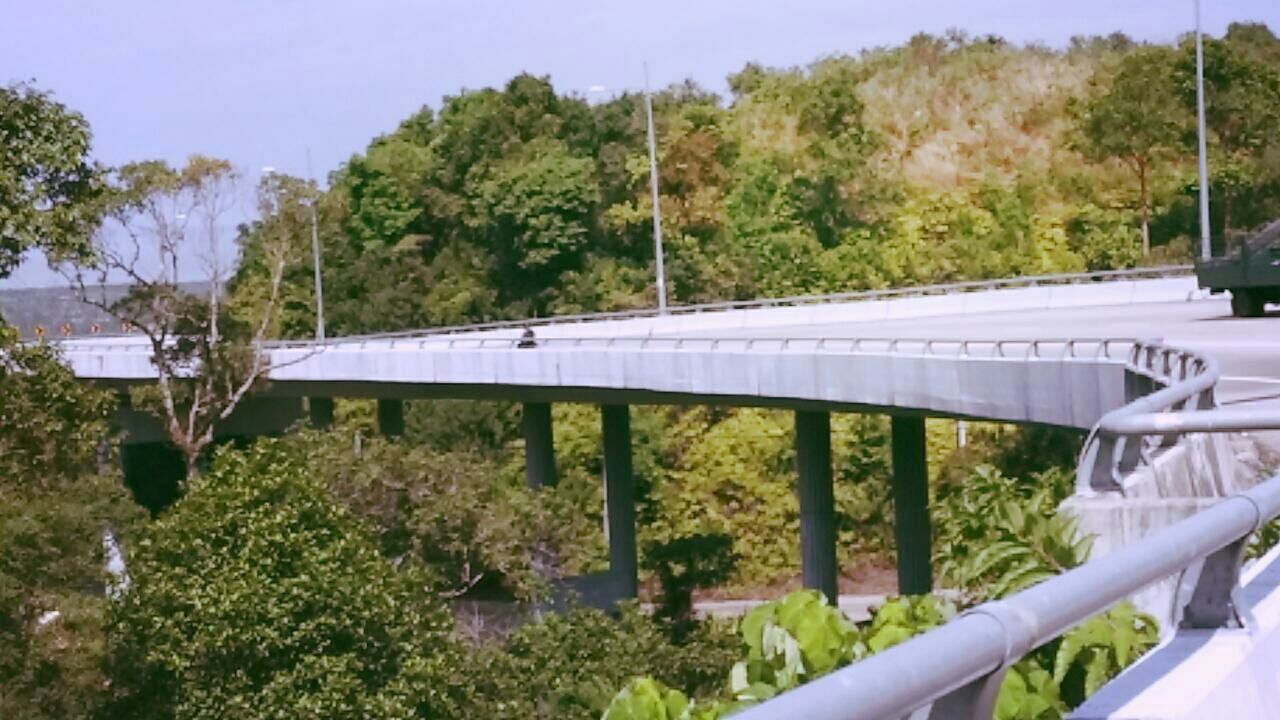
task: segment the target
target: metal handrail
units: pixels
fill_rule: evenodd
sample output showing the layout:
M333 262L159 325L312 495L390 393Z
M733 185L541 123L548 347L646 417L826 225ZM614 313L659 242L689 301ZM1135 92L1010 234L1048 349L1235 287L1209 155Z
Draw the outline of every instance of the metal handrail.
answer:
M1205 563L1190 599L1182 609L1182 627L1221 627L1238 620L1242 609L1231 604L1246 541L1262 524L1280 514L1280 480L1279 476L1110 554L1002 600L980 604L944 626L734 716L746 720L802 717L814 720L848 720L899 718L932 703L929 718L990 718L1001 682L1008 668L1032 650L1146 586L1185 570L1203 558ZM1103 416L1087 438L1077 471L1077 490L1084 494L1123 490L1122 477L1150 458L1152 446L1166 446L1184 432L1219 432L1280 426L1280 414L1217 410L1213 391L1221 374L1215 358L1155 341L1140 341L1132 344L1126 366L1130 403Z
M1215 409L1216 405L1214 391L1220 376L1219 365L1214 357L1158 343L1135 344L1129 363L1130 391L1135 398L1127 404L1104 415L1091 431L1084 445L1077 468L1077 492L1084 494L1103 492L1124 492L1124 478L1144 460L1149 460L1153 446L1170 446L1179 434L1173 430L1156 428L1154 417ZM1148 424L1154 425L1150 430L1142 430Z
M765 350L772 346L787 350L807 349L825 352L886 352L908 354L910 349L919 349L919 354L938 355L949 349L962 356L976 356L975 348L986 348L992 357L1010 357L1008 347L1026 348L1023 353L1031 357L1045 357L1042 348L1052 346L1061 347L1061 357L1111 357L1120 350L1131 353L1133 347L1149 341L1119 337L1077 338L1000 338L984 339L950 338L853 337L719 336L705 335L686 337L636 335L632 336L562 337L539 338L443 336L409 337L347 338L322 341L273 341L262 344L266 350L298 348L332 350L346 348L362 349L377 347L426 349L432 347L478 349L547 349L562 346L580 348L625 346L627 350L665 349L704 346L712 350ZM104 346L95 344L89 348L74 348L69 351L97 351L105 347L138 348L134 346ZM1081 348L1093 348L1092 353L1080 354Z
M804 718L808 720L881 720L902 717L933 702L931 717L991 717L989 704L975 704L975 699L987 692L992 703L1006 669L1030 651L1144 587L1178 573L1199 560L1237 564L1246 539L1264 523L1280 514L1280 475L1112 553L1007 598L977 606L943 626L783 694L763 704L734 715L735 720L774 720L778 718ZM1183 627L1215 627L1247 610L1230 606L1230 589L1238 575L1205 572L1201 574L1183 614Z

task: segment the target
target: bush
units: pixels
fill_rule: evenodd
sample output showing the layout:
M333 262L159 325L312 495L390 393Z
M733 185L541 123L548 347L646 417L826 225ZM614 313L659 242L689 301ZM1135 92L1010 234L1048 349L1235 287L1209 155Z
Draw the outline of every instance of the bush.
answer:
M564 614L550 615L517 631L504 645L481 650L474 664L481 679L477 694L482 703L472 716L495 719L597 720L609 705L612 696L634 676L650 676L692 698L708 697L720 689L737 654L738 642L723 624L711 621L701 623L685 636L683 644L671 643L666 623L647 616L634 606L625 606L616 618L594 609L576 609Z
M210 473L194 482L185 496L143 534L131 557L128 587L111 609L110 632L111 717L193 720L232 717L250 720L304 716L334 718L442 718L459 716L465 694L460 657L450 636L451 623L443 607L430 601L430 590L413 569L394 570L354 519L331 498L326 487L274 441L262 441L246 452L219 452Z
M375 438L365 442L358 458L344 438L337 434L306 433L283 442L290 451L291 461L305 467L340 503L373 530L384 555L397 563L411 561L430 573L440 594L452 596L481 593L505 598L534 599L546 591L542 573L552 549L540 542L543 526L547 525L539 502L525 487L505 482L496 466L472 454L443 452Z

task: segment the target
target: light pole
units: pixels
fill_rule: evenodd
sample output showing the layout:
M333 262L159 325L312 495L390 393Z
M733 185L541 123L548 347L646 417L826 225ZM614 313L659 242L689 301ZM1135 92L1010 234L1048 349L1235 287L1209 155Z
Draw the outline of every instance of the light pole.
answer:
M649 88L647 63L644 67L645 83L645 99L647 122L647 132L653 212L653 231L655 247L657 292L659 314L666 314L667 310L662 232L656 154L656 146L651 94Z
M643 90L645 101L651 192L653 211L653 231L655 250L658 309L660 314L667 314L667 299L665 282L664 255L659 198L655 132L651 94L649 88L647 63L644 67L645 85ZM589 88L588 93L603 93L607 89L602 85L594 85Z
M316 206L318 197L318 187L315 195L307 200L311 222L311 233L316 300L316 339L322 342L325 338L325 331L323 305L323 297L320 247L318 237L318 219ZM270 177L276 174L275 167L267 166L262 168L263 177ZM308 150L308 166L310 166L310 154Z
M1206 261L1210 259L1211 253L1207 159L1205 123L1205 105L1203 71L1203 48L1201 30L1200 0L1195 0L1195 9L1196 83L1197 105L1198 159L1199 191L1199 206L1201 241L1201 259Z

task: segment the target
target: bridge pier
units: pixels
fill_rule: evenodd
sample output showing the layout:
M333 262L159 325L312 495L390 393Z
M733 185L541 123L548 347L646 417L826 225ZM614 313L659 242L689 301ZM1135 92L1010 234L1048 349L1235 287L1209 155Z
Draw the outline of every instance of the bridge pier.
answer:
M332 427L334 419L335 402L333 398L323 397L312 397L307 400L310 426L319 430L326 430Z
M532 489L555 486L558 480L554 449L553 428L550 403L525 402L522 408L522 427L525 444L526 476L527 486Z
M392 398L379 398L377 402L377 422L380 433L386 437L393 438L403 436L405 427L404 416L404 400Z
M920 417L896 416L891 417L893 488L899 593L903 595L929 594L932 587L931 551L931 531L928 507L928 478L924 419Z
M601 405L606 502L606 514L611 583L617 600L635 598L638 593L638 584L633 472L632 463L629 405Z
M820 590L834 606L838 598L835 525L830 434L830 413L823 411L796 411L795 416L795 441L800 517L803 587Z

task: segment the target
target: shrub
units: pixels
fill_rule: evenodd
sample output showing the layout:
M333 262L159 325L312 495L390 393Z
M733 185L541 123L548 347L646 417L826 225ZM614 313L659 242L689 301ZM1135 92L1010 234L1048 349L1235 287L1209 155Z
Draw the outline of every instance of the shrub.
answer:
M323 483L273 441L264 441L245 452L219 452L210 473L194 482L185 497L146 531L131 556L128 586L111 610L110 632L111 716L192 720L233 717L249 720L306 716L334 718L441 718L458 716L466 689L458 676L461 665L445 609L429 600L429 589L413 569L394 570L356 521L332 499Z

